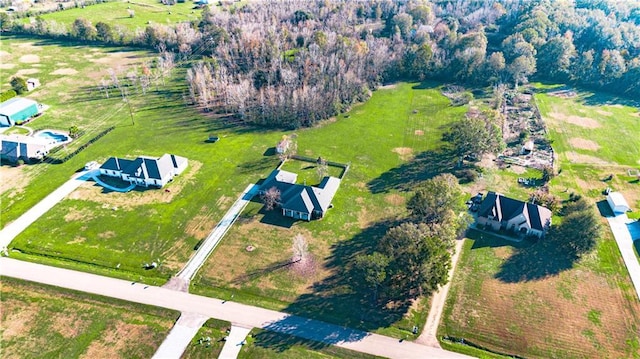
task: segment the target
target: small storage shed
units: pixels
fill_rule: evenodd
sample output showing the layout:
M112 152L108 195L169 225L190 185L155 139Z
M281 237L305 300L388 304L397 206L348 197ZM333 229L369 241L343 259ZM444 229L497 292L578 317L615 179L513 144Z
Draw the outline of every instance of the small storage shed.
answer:
M38 106L37 102L26 98L15 97L0 104L0 126L12 126L17 124L21 124L38 113Z
M614 214L618 214L625 213L630 210L630 207L623 196L620 192L610 192L607 196L607 201L614 213Z

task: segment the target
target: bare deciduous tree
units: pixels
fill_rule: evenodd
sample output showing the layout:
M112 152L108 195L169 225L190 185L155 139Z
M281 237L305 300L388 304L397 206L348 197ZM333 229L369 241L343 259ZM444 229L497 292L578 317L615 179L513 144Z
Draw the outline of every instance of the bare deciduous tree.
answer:
M261 198L263 201L265 205L265 209L267 210L271 210L277 207L280 203L281 197L281 193L279 189L275 187L271 187L266 191L262 194Z

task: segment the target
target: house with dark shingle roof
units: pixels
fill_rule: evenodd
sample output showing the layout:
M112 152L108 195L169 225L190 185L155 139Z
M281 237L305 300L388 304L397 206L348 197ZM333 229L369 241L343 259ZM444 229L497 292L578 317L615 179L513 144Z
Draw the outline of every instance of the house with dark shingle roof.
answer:
M154 186L161 188L186 169L188 162L186 158L170 154L164 154L162 157L156 158L141 156L133 160L111 157L99 168L100 174L112 177L118 177L125 181L136 185L145 187Z
M506 230L511 231L517 234L530 235L534 235L540 238L544 236L551 223L552 212L547 208L531 203L521 201L506 197L501 194L493 192L489 192L481 204L478 212L477 223L482 226L489 227L496 231L501 230Z
M280 193L280 201L279 201L283 216L310 221L312 219L323 218L328 209L332 207L331 203L340 185L340 179L335 177L328 176L324 178L318 186L311 186L296 184L297 174L277 169L272 172L264 182L261 187L260 192L264 193L272 188L278 189Z

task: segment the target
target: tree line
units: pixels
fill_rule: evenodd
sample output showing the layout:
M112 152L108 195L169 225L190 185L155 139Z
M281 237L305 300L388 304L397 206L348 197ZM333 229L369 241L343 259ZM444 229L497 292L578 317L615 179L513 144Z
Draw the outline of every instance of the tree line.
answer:
M190 101L204 110L231 114L249 123L288 128L308 126L346 110L354 103L366 100L381 83L401 79L433 79L477 86L508 84L516 87L532 78L573 83L619 93L636 99L640 94L640 8L632 3L612 0L561 2L547 0L525 1L492 0L486 1L461 0L432 2L424 0L365 0L361 1L329 0L301 1L300 0L250 2L241 7L205 8L200 20L171 26L152 24L132 32L120 26L99 22L94 25L86 19L76 19L70 27L38 17L31 23L16 22L4 14L1 29L90 41L161 48L175 53L178 60L190 60L193 64L187 74Z

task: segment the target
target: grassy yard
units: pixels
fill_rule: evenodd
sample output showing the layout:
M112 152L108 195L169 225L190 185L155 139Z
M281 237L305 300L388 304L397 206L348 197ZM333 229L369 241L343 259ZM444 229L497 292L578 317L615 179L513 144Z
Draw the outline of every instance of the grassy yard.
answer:
M163 5L160 1L150 0L139 0L131 1L117 0L88 6L84 8L80 7L71 8L66 10L40 15L43 19L48 21L52 20L66 25L69 30L74 21L78 18L83 18L90 21L94 25L98 22L102 21L112 26L121 26L131 30L143 30L151 23L167 25L174 25L181 22L196 20L200 18L201 10L195 8L193 1L188 1L169 6L170 5ZM133 18L129 14L130 9L134 14Z
M203 325L182 354L182 358L217 358L219 355L225 343L223 339L228 335L228 331L231 327L231 323L211 318ZM205 340L210 337L210 341Z
M135 125L130 122L128 110L117 95L106 99L87 78L107 69L105 64L99 69L79 64L74 65L81 88L73 87L74 80L63 77L57 82L42 78L43 86L33 93L33 97L52 106L49 112L29 125L63 129L74 123L82 128L92 123L92 118L106 116L96 127L117 126L114 130L65 163L57 165L42 164L17 168L0 166L12 181L2 192L3 225L16 218L65 181L89 160L103 161L110 156L128 157L172 153L189 158L189 169L166 188L171 191L137 190L124 194L105 191L92 183L86 183L41 218L12 242L10 256L156 284L163 283L180 268L246 186L266 177L278 164L277 156L269 154L285 132L231 125L184 106L181 94L186 92L183 68L176 68L175 76L143 97L133 92L130 96ZM440 136L448 123L464 114L465 107L451 107L436 85L400 83L377 91L371 100L348 113L314 128L297 131L299 154L313 158L322 157L335 162L352 164L325 220L310 222L287 222L275 213L263 213L260 203L251 203L194 282L194 291L223 297L234 291L238 300L404 337L414 325L424 322L426 300L416 304L404 302L389 310L370 306L368 288L351 291L351 259L356 253L371 250L373 241L405 213L404 204L410 190L419 182L450 167L453 159L441 150ZM97 62L115 55L107 48L84 48L43 41L37 42L13 38L7 48L7 63L15 63L14 72L24 68L56 68L66 58L80 58L89 53ZM306 235L315 265L312 271L302 276L289 270L291 240L297 232ZM137 52L118 52L119 58L140 61L150 55ZM40 54L38 63L25 63L21 47ZM206 143L210 132L220 136L218 143ZM160 264L157 269L145 270L142 265L154 261ZM244 250L249 243L256 248L252 253ZM73 101L77 93L82 94L82 102ZM58 92L62 100L51 97Z
M543 243L512 243L478 232L471 232L464 248L452 285L439 335L452 337L500 353L536 358L570 358L599 357L640 358L640 344L638 336L640 306L606 220L602 218L604 233L595 251L575 262L554 254L554 249ZM608 208L602 191L607 187L622 191L632 206L640 206L640 185L626 173L628 169L640 167L640 144L637 140L619 141L617 136L640 139L640 132L637 128L637 109L620 104L623 100L579 92L576 98L559 98L547 93L535 94L559 160L558 167L562 171L550 184L551 193L565 199L571 192L585 196L598 207L601 214L606 215ZM490 187L524 200L523 194L502 181L514 175L503 171L491 170L496 179Z
M247 338L246 345L244 345L237 357L243 359L251 359L256 358L265 359L269 358L300 359L341 358L368 359L380 358L375 356L353 351L335 346L325 346L324 344L287 335L258 329L254 329Z
M371 308L369 289L353 289L352 259L357 253L370 251L389 225L405 214L405 201L411 188L449 164L451 160L440 152L442 129L454 119L461 118L466 109L462 107L451 107L435 85L400 84L377 92L371 100L335 121L297 132L299 154L313 158L320 156L329 160L343 163L352 162L333 202L334 206L321 221L295 222L282 218L277 211L265 212L260 203L251 203L191 284L192 291L225 297L232 292L247 302L368 330L382 330L391 335L403 336L423 320L421 304L410 310L410 303L403 303L392 309ZM308 272L300 273L290 263L292 238L301 233L307 240L314 264ZM286 165L297 171L301 164L287 161ZM250 244L254 251L245 250Z
M2 281L0 301L2 306L1 323L1 334L3 357L20 358L68 358L77 357L150 358L169 332L178 314L174 311L135 304L37 284L5 277L1 277Z

